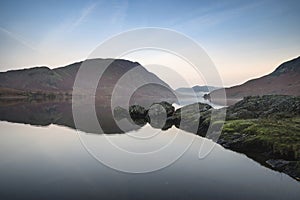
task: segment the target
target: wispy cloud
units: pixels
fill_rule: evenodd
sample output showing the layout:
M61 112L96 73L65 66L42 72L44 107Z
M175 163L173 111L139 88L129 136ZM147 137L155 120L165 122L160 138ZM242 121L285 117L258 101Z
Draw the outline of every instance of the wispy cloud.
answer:
M38 53L38 49L35 47L25 39L23 37L8 30L6 28L0 27L0 31L4 33L8 36L14 40L18 42L24 46L34 51L37 51Z
M231 19L238 17L245 12L256 8L265 2L262 2L264 1L260 2L255 2L245 3L237 6L229 7L226 6L226 3L221 4L215 7L210 7L205 10L202 8L196 12L195 16L188 19L185 19L183 22L182 19L176 22L175 20L172 25L176 28L184 28L182 27L188 28L186 27L193 29L193 27L197 30L206 28L212 26L217 25ZM224 9L220 9L223 5Z
M113 24L118 24L116 23L122 24L123 20L126 18L128 6L129 6L128 1L123 1L121 2L116 3L113 5L114 11L114 12L112 16L111 17L110 23Z
M96 8L97 4L98 3L95 3L91 4L86 7L81 11L81 15L71 24L70 29L71 30L72 30L77 27L81 25L85 20L93 11Z
M64 40L77 28L85 23L90 14L94 11L98 4L99 3L92 3L84 7L80 10L78 10L78 15L74 17L74 15L72 18L68 17L63 18L59 24L54 27L52 27L39 43L39 49L44 49L42 50L46 53L53 52L57 52L57 49L59 49L59 47L62 47L62 43L66 41Z

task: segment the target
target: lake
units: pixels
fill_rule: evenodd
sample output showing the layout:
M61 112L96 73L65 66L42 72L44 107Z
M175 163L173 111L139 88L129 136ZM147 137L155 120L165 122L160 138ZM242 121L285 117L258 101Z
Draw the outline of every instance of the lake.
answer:
M36 109L33 111L23 105L14 107L7 106L1 110L0 135L0 155L1 159L0 168L0 199L70 199L74 200L81 199L176 199L298 199L300 195L300 184L289 176L269 169L241 154L225 149L221 146L201 137L173 128L163 131L158 130L146 125L139 129L120 134L88 134L83 131L77 131L61 121L62 115L56 112L57 106L50 105L52 109L45 109L54 123L48 123L44 116L38 115L41 111ZM152 151L167 144L175 136L181 138L159 159L145 156L143 162L139 159L130 161L114 152L108 152L104 144L107 139L115 144L132 152L147 152ZM138 169L170 159L176 153L181 156L161 169L146 173L128 173L117 170L107 164L109 160L102 163L89 152L90 149L97 154L104 153L122 167L123 164L130 162L130 166L124 166L124 168L134 166ZM191 146L181 154L175 151L182 148L180 143L184 143L193 139ZM212 150L208 149L208 155L199 160L199 150L204 141L207 145L202 147L202 152L213 146ZM35 122L39 120L46 121L45 123ZM96 141L96 145L87 143ZM25 114L21 116L17 112Z

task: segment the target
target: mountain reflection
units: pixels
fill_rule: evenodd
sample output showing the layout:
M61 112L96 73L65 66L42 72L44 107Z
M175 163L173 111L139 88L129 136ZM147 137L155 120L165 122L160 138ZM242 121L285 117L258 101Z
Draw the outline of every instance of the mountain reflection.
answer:
M51 100L39 100L30 101L23 99L4 100L2 99L0 103L0 121L6 121L16 123L28 124L38 126L47 126L52 124L69 127L69 128L76 129L72 112L72 103L71 99ZM88 126L80 127L79 130L88 133L103 134L120 134L128 131L140 129L142 125L138 126L132 122L125 128L120 129L115 120L111 110L111 106L97 102L95 108L99 124L102 130L99 130L99 126L95 127L94 125L89 126L90 117L86 113L82 113L85 121ZM116 118L119 116L115 116Z

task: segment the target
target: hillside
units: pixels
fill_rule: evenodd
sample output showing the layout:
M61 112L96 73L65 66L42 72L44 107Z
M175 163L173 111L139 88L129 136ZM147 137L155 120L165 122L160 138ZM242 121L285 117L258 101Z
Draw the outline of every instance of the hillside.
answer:
M172 89L164 82L155 75L147 70L138 63L120 59L91 59L85 61L89 66L104 67L110 62L109 66L105 71L103 75L99 81L96 94L97 98L108 103L115 87L117 85L125 89L135 85L141 80L157 84L149 84L144 87L138 89L133 95L131 103L140 102L136 100L145 97L150 101L155 101L168 100L175 102L176 100ZM0 98L13 97L32 97L35 93L51 95L64 94L72 94L75 78L80 67L83 62L78 62L66 66L53 69L46 67L37 67L26 69L9 71L0 73ZM135 73L129 73L129 80L122 84L122 86L117 84L120 78L124 76L128 71L132 71ZM89 86L89 79L85 85ZM125 91L123 94L117 94L120 95L127 95ZM85 88L83 89L87 90L90 88Z
M291 60L286 62L282 64L278 67L271 73L262 77L250 80L240 85L234 86L229 88L225 88L227 97L229 99L242 99L243 97L250 96L273 94L299 96L300 94L300 57ZM210 93L210 96L216 95L219 90L217 90Z

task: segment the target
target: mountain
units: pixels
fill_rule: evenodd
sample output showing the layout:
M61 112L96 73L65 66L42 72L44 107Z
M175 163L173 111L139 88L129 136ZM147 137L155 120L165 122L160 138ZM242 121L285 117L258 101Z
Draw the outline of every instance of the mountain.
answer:
M186 87L176 89L175 91L181 93L192 93L207 92L211 92L217 89L219 89L218 87L210 86L203 86L196 85L196 86L191 87L193 88L184 88Z
M137 89L132 95L130 101L131 105L137 103L142 104L148 101L146 104L164 100L172 102L176 102L176 98L173 91L170 86L160 79L154 74L146 70L143 66L138 63L120 59L91 59L71 64L66 66L53 69L46 67L37 67L26 69L9 71L0 73L0 97L22 97L27 98L28 96L32 97L40 96L44 97L60 95L62 94L71 95L72 93L74 83L78 70L83 63L89 67L104 67L108 65L108 67L104 72L98 83L96 95L100 102L109 104L115 87L121 87L121 92L117 94L121 99L128 95L127 90L142 82L145 83L149 83ZM89 90L90 84L89 79L87 79L82 89L83 94L87 94L86 91ZM121 84L117 83L123 76L127 76L126 81Z
M240 85L234 86L229 88L225 88L227 99L241 99L246 96L257 96L272 94L285 95L300 96L300 57L293 59L282 64L278 67L271 73L262 77L250 80ZM216 90L210 93L210 97L213 97L213 95L217 95L220 90Z

